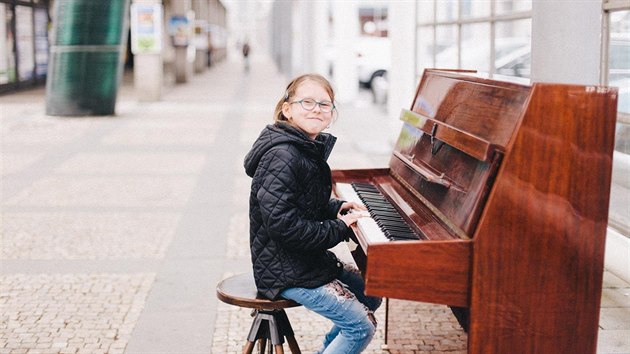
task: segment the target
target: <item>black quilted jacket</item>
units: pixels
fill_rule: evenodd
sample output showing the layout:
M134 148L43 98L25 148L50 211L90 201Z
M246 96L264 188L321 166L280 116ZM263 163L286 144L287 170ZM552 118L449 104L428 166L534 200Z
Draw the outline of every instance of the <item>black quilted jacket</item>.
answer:
M336 278L342 266L328 249L346 239L350 230L342 220L335 218L343 201L331 199L331 171L326 161L337 138L329 134L321 133L314 142L300 131L287 124L277 123L268 126L263 130L245 159L246 174L253 177L250 198L250 245L254 276L259 293L270 299L277 299L282 290L292 287L315 288Z

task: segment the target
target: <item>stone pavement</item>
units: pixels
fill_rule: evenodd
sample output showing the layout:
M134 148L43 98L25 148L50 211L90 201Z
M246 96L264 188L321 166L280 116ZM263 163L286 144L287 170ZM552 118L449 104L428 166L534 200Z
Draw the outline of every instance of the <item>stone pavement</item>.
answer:
M128 81L120 90L116 116L67 118L45 116L44 88L0 96L0 167L2 202L0 217L0 353L240 353L251 322L250 311L218 302L215 295L215 283L228 275L249 270L247 207L249 180L243 172L242 160L261 128L271 122L272 111L287 82L265 57L253 57L250 74L243 74L241 62L225 62L181 85L166 87L162 102L138 103ZM363 92L357 101L340 106L340 117L331 130L339 139L330 161L332 169L386 167L398 127L386 119L382 106L373 106L369 95ZM388 339L391 353L465 353L466 337L446 306L391 300ZM630 353L630 286L607 272L603 299L599 353ZM330 323L300 307L287 310L303 352L315 351ZM376 313L381 326L366 353L383 353L384 314L382 310ZM344 246L335 248L342 257L349 258Z

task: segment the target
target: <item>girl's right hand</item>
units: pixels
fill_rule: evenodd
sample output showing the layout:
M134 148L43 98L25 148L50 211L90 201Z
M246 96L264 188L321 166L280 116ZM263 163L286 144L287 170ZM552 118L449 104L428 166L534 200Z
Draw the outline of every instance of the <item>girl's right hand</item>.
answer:
M356 223L357 220L363 216L359 213L355 213L351 212L340 217L340 218L348 227L353 224Z

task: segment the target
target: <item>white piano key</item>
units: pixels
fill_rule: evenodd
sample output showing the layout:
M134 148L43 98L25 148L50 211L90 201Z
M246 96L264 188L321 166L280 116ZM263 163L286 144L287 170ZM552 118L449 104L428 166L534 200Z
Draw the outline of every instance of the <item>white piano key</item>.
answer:
M355 202L359 204L364 205L363 203L354 189L351 184L347 183L336 183L336 192L339 197L344 200L350 202Z
M359 229L365 237L368 243L385 242L391 241L387 238L378 225L371 217L363 217L357 220L357 225Z

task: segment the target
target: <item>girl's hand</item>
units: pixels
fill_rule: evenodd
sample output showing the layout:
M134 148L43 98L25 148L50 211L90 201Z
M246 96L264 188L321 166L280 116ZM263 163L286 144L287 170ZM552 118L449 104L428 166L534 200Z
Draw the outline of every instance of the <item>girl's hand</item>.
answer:
M358 212L351 212L354 211L367 211L367 209L364 205L353 202L344 202L341 207L337 217L343 221L348 226L354 224L360 218L365 214Z
M357 220L363 216L359 213L348 213L344 215L339 217L348 227L353 224L356 223Z
M341 206L338 214L337 217L340 218L342 217L342 214L346 214L348 211L353 210L359 210L366 211L367 209L364 205L354 202L344 202Z

